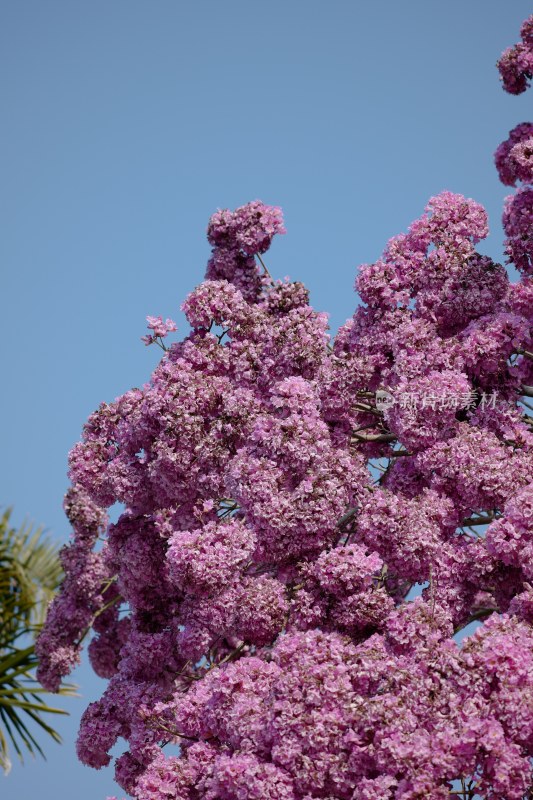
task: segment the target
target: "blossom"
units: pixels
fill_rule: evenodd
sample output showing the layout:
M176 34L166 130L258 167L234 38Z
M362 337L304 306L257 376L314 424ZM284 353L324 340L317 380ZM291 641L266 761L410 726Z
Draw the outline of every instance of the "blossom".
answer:
M146 316L147 324L148 329L153 331L153 335L147 335L140 338L147 345L154 343L158 338L161 339L165 338L169 332L173 332L177 330L177 325L172 319L168 318L164 322L161 316L156 317L154 316Z
M509 186L515 186L517 179L527 183L531 182L531 168L529 152L531 148L531 139L533 135L533 123L525 122L516 126L510 131L508 139L499 145L494 155L496 167L502 183Z
M515 194L506 198L503 216L503 225L507 236L505 247L509 262L514 263L518 270L525 275L533 274L533 189L529 187L524 187Z
M507 49L503 52L497 64L505 91L515 95L523 93L528 88L533 72L533 41L531 32L533 25L533 15L524 21L521 28L521 35L522 41Z
M285 233L281 208L264 205L261 201L257 200L239 208L232 212L228 210L222 210L215 213L210 219L207 234L209 242L214 246L237 247L247 255L253 255L257 253L263 253L269 248L273 235Z
M230 520L225 523L218 524L214 522L207 523L205 527L192 532L179 530L170 537L166 557L171 581L183 591L198 594L204 592L211 592L219 587L227 584L238 569L243 568L255 549L255 538L252 530L238 520Z

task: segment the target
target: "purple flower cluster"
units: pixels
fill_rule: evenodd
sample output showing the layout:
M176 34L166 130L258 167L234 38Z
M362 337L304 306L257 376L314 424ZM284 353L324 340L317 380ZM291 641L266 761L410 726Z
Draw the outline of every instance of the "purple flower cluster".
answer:
M192 332L168 348L148 383L92 413L70 457L71 488L65 506L75 534L63 557L66 577L39 641L41 682L54 690L76 662L86 630L95 632L88 651L95 671L109 682L105 692L83 715L77 745L79 759L96 769L107 765L119 738L129 748L116 761L116 781L131 796L140 800L410 800L481 796L487 800L523 800L531 793L533 742L533 421L524 402L533 392L533 278L530 274L531 189L524 186L506 208L507 250L524 274L512 285L504 268L474 249L488 233L486 212L478 203L447 191L435 197L406 233L392 238L378 262L361 267L356 285L364 302L329 344L326 315L315 312L301 283L273 282L258 258L284 229L280 210L257 202L212 216L207 233L213 249L205 280L182 304ZM499 150L498 165L504 182L527 181L531 127L522 125ZM170 319L148 318L150 328L159 339L175 327ZM106 526L106 509L117 502L125 507L117 523ZM484 623L459 646L453 635L475 621ZM417 584L423 593L413 602L407 596ZM522 31L530 46L530 22Z
M167 336L169 332L173 332L177 330L177 325L173 320L168 318L164 322L161 316L156 317L152 316L147 316L148 329L153 331L153 334L146 335L140 338L147 346L155 342L159 339L161 340Z
M533 276L533 123L526 122L516 126L509 134L509 138L498 147L495 154L495 162L502 182L506 185L515 186L517 181L521 181L522 185L515 194L506 198L503 216L503 226L507 237L505 246L508 262L513 264L524 276ZM504 89L512 94L520 94L526 90L533 75L533 15L523 22L521 30L522 41L504 52L498 64L503 82Z
M533 123L526 122L518 125L510 131L508 139L501 143L495 153L495 163L502 183L509 186L515 186L517 180L527 183L532 183L533 131Z
M54 599L48 611L46 626L36 643L36 651L39 658L38 678L48 691L57 691L64 676L68 675L80 660L82 640L106 602L116 598L102 555L93 551L98 536L105 531L107 520L106 512L88 497L82 488L74 485L69 490L65 498L64 509L73 529L72 541L61 551L61 559L65 577L60 595Z
M533 186L523 186L517 192L506 199L503 217L504 230L507 235L506 246L506 251L509 263L513 263L524 275L533 275Z
M521 41L503 52L497 64L505 91L515 95L523 93L528 87L533 76L533 14L523 22L521 29Z
M239 208L232 212L227 209L218 211L211 217L207 231L208 240L213 247L212 255L207 268L206 279L225 279L235 284L247 300L255 301L260 293L262 282L261 273L253 256L263 254L269 249L272 240L275 235L285 233L281 208L268 206L257 200Z

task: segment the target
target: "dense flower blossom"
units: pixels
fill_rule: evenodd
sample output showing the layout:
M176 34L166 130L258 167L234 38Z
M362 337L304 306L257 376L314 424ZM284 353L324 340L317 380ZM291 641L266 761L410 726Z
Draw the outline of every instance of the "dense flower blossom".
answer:
M487 257L474 253L460 268L452 271L439 282L426 287L417 294L417 310L420 315L436 324L439 335L448 336L457 333L472 321L495 309L505 296L509 286L509 280L504 268Z
M116 593L106 581L109 576L100 553L93 552L93 548L100 533L105 530L107 516L104 510L91 500L81 488L74 486L67 493L64 504L66 514L73 528L73 539L61 552L62 565L66 575L61 594L54 599L48 612L46 628L37 641L36 650L40 660L38 676L43 686L51 691L57 691L62 678L70 673L80 660L82 639L97 613L101 611L108 599L116 597Z
M149 382L93 412L70 456L71 487L64 505L75 534L63 555L66 578L38 642L42 684L54 690L78 660L83 636L93 628L89 654L95 672L109 681L103 696L84 711L77 743L79 759L97 769L107 765L119 739L129 748L115 762L116 781L135 800L464 800L526 800L533 788L533 420L526 404L533 393L533 307L531 150L532 126L525 122L497 149L496 162L504 184L524 184L506 204L504 222L508 258L522 273L512 284L505 268L475 250L488 231L486 212L477 202L447 191L435 196L406 233L391 238L380 260L360 268L356 283L362 302L330 344L326 316L313 310L302 283L272 280L261 259L277 233L284 233L281 211L258 201L213 215L207 233L213 249L204 281L183 302L191 334L166 349L161 340L176 327L171 320L149 317L150 342L158 340L165 351ZM507 90L521 92L529 79L533 17L522 28L522 42L502 57L500 67ZM119 520L108 526L106 508L122 503Z
M267 252L274 235L285 233L281 208L266 206L258 200L236 209L233 213L228 210L219 211L212 216L208 227L207 236L210 243L214 246L238 247L243 252L248 255Z
M252 530L237 520L230 520L226 523L208 522L203 528L193 531L178 531L170 537L166 554L170 578L173 584L183 591L195 594L209 593L228 583L240 566L244 567L255 548L255 538Z
M394 389L398 400L384 413L390 428L412 452L429 446L437 441L451 438L457 433L458 427L457 412L469 406L472 401L472 388L467 376L461 373L446 370L438 371L432 370L426 375L409 380L401 380Z
M505 247L508 262L513 264L524 276L533 275L533 173L533 123L525 122L515 127L510 133L508 139L499 146L495 154L496 165L503 183L514 187L517 180L522 182L522 187L513 195L506 198L503 216L503 226L507 237ZM533 14L523 22L521 30L522 41L504 52L498 64L505 90L513 94L518 94L526 90L533 75Z
M513 496L505 506L503 517L492 522L487 531L487 549L503 562L523 569L524 575L529 580L533 579L533 484L528 484Z
M356 288L361 297L369 306L384 309L405 305L422 290L429 287L434 289L451 276L463 273L470 257L475 253L474 246L488 235L487 215L483 207L471 199L446 191L430 199L423 216L414 222L407 233L391 238L381 260L372 265L363 265L356 280Z
M207 279L225 279L235 284L240 290L245 298L251 302L257 301L261 290L262 282L260 270L253 256L267 252L274 235L285 233L281 209L265 205L258 200L232 211L227 209L218 211L211 217L207 232L208 240L213 246L212 256L209 262L206 275Z
M526 183L531 183L531 153L533 133L533 123L526 122L518 125L510 131L508 139L499 145L495 153L495 163L502 183L509 186L515 186L517 179Z
M514 195L509 196L506 200L503 217L504 230L507 235L506 246L506 252L508 256L508 261L512 263L525 275L533 274L533 187L523 187Z
M507 49L503 52L498 62L498 66L504 89L508 92L515 95L523 93L528 87L533 74L533 15L522 23L521 34L522 41Z

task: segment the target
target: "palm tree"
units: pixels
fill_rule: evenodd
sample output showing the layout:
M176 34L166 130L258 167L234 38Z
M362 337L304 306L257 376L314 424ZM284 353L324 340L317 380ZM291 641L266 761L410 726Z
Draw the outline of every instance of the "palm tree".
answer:
M34 651L34 639L44 621L47 607L61 581L62 572L57 545L43 535L43 529L24 524L18 529L10 527L11 508L0 517L0 767L6 772L10 770L9 745L13 747L22 762L24 752L44 754L32 731L39 727L56 741L61 741L60 736L42 717L47 714L66 714L64 710L48 706L42 696L46 692L36 681L34 671L38 661ZM62 694L75 694L71 685L60 690Z

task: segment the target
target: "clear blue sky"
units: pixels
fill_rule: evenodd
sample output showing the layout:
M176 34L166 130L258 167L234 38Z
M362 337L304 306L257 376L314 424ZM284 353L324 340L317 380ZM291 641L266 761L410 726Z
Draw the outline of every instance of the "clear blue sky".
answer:
M47 525L60 542L69 537L60 506L66 486L66 457L88 414L99 404L148 379L158 354L140 343L147 314L173 316L185 330L179 306L185 295L201 280L209 250L204 233L209 215L218 207L234 207L256 198L284 207L288 234L275 243L267 259L272 274L306 281L316 307L330 311L333 329L353 313L355 266L378 258L387 240L420 214L429 197L446 188L475 198L488 208L493 233L482 249L501 259L500 212L504 192L492 165L492 152L515 124L531 117L531 94L512 99L501 90L494 64L502 49L517 40L520 23L532 9L526 0L363 2L356 0L272 0L268 3L164 0L0 0L0 173L2 300L0 344L2 351L1 433L2 457L1 504L14 504L16 522L26 515ZM111 771L95 772L76 764L73 743L82 707L100 693L102 685L83 666L76 676L84 699L69 703L73 716L62 726L65 746L47 745L49 761L17 766L0 785L5 800L96 800L114 792Z

